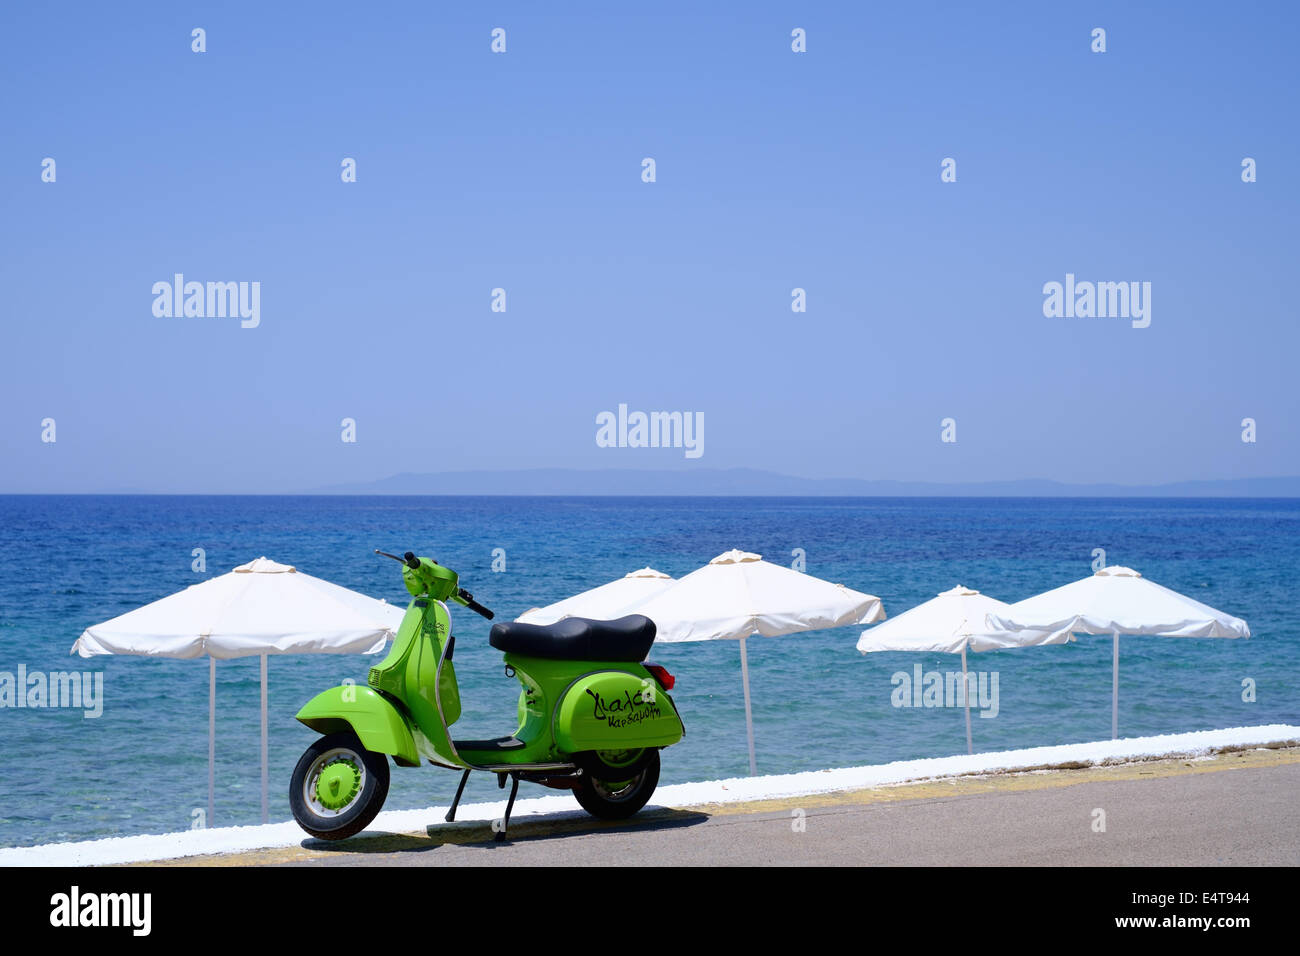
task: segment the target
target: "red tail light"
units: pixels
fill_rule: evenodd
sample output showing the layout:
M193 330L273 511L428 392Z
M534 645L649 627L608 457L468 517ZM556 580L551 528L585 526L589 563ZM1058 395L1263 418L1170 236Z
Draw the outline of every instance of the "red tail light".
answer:
M675 678L663 667L659 665L649 664L645 664L646 669L650 672L665 691L671 691L675 684Z

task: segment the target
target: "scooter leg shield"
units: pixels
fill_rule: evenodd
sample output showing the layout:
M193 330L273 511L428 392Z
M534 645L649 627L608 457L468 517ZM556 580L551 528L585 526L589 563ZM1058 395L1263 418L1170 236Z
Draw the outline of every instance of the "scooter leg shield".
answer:
M649 674L641 676L623 671L605 671L585 676L571 685L561 701L556 714L556 742L560 751L570 753L594 750L620 750L667 746L682 740L683 726L672 702Z
M412 733L405 719L392 703L368 687L352 685L345 685L327 690L312 698L296 715L297 720L323 735L351 728L368 751L392 755L399 766L419 766L420 760Z

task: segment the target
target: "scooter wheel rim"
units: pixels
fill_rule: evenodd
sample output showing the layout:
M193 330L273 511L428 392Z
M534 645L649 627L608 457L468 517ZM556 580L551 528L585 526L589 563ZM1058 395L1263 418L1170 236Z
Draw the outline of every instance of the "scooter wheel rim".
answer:
M355 805L356 798L364 791L368 779L364 761L359 754L349 748L335 748L320 754L308 769L303 782L303 800L313 813L323 818L337 817L345 813ZM318 788L322 776L329 767L342 762L347 762L356 773L355 784L350 798L336 809L326 806L319 797Z
M591 780L592 788L604 799L613 802L618 802L634 796L645 774L644 770L630 779L619 781L611 781Z
M604 763L612 768L631 767L639 761L644 753L644 748L599 751L595 754Z

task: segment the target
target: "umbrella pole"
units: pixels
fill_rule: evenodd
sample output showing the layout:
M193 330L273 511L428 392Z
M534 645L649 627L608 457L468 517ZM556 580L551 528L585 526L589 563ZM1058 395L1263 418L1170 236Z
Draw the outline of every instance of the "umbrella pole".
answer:
M1119 661L1120 649L1118 632L1113 632L1113 670L1112 693L1112 739L1118 739L1118 709L1119 675Z
M967 659L966 648L964 644L961 651L962 659L962 672L963 680L962 684L965 709L965 718L966 736L968 748L968 754L973 754L970 708L969 703L969 688L967 674Z
M215 754L215 691L216 687L215 658L210 656L209 683L210 700L209 713L209 763L208 784L209 784L207 827L213 826L214 816L214 802L215 780L214 770Z
M748 666L747 661L746 638L742 637L739 641L745 710L750 772L751 776L757 775L752 717Z
M261 692L261 819L263 824L268 823L268 678L268 654L262 653L260 664Z

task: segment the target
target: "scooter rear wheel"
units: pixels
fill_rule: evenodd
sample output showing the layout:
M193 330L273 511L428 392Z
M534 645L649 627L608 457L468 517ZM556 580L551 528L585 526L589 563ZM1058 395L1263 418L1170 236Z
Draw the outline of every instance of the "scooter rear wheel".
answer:
M587 812L602 819L626 819L641 810L649 800L657 786L660 770L659 750L651 747L639 763L639 769L628 779L610 781L593 778L589 772L584 772L580 780L573 788L574 796Z
M296 765L291 777L289 797L294 818L306 832L321 839L340 840L358 833L371 823L384 803L389 787L390 773L387 756L366 750L354 733L349 731L330 734L320 738L306 750Z

